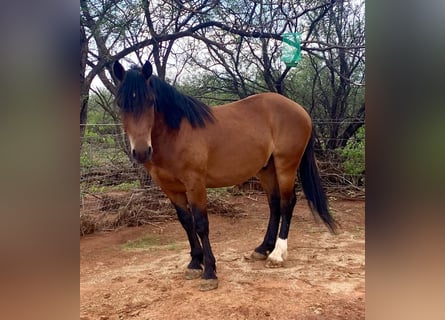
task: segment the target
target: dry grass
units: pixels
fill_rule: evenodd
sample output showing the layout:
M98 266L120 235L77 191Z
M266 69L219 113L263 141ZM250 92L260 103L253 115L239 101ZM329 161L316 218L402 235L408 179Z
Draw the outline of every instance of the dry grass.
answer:
M86 195L81 207L80 222L80 234L81 236L99 231L109 231L114 230L120 227L128 227L148 224L152 224L156 225L166 221L176 219L176 214L169 200L159 188L155 187L151 187L148 189L138 190L131 192L110 192L99 195ZM229 195L214 194L209 194L207 206L209 214L216 214L231 217L237 217L242 211L229 202Z

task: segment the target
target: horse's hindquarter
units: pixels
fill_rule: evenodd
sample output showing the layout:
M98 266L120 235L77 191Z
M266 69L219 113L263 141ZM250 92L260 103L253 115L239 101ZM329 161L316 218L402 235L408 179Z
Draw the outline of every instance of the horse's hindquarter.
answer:
M286 154L293 155L296 157L300 157L304 151L311 135L312 131L312 122L310 117L306 110L302 106L291 100L281 95L274 93L265 93L260 95L264 98L264 106L270 113L274 144L275 145L274 154Z
M283 154L289 153L289 156L297 158L303 146L303 151L309 137L311 128L310 118L303 108L287 98L277 94L266 93L253 96L224 106L214 107L215 123L207 126L205 134L208 146L207 177L207 187L214 187L228 186L240 183L257 174L259 170L266 165L271 155L277 152ZM298 139L299 135L303 139Z

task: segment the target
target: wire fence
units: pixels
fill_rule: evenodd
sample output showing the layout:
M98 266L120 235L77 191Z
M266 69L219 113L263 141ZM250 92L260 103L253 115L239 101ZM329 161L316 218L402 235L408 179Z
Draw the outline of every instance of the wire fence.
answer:
M109 219L109 224L99 229L114 229L117 225L136 225L166 219L175 215L168 200L153 182L142 166L132 161L127 150L128 142L120 127L114 124L96 124L92 125L86 125L84 137L81 142L80 165L80 200L81 234L91 233L98 229L98 215L102 221ZM332 150L328 151L319 148L315 150L317 157L317 162L323 183L328 195L358 198L364 198L365 186L364 170L360 172L346 172L345 163L352 160L353 166L356 159L350 159L341 154L341 150ZM258 192L261 188L257 179L253 178L240 185L229 188L224 188L224 192L235 193ZM326 139L318 137L318 145L324 145ZM301 193L301 187L297 182L296 191ZM219 206L226 207L225 203L219 202ZM227 207L228 212L236 209ZM220 194L216 198L221 199ZM360 166L365 164L356 164Z

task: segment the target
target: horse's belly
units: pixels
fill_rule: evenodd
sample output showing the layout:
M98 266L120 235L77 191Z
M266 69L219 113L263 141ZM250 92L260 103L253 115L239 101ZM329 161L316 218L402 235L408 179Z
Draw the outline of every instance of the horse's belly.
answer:
M252 173L254 174L244 175L233 176L215 177L209 177L208 175L206 182L206 187L209 188L217 188L231 186L236 185L242 183L246 181L251 177L255 175L257 173Z
M239 159L228 157L219 160L213 163L209 163L207 172L206 183L206 187L213 188L236 185L241 183L254 176L267 164L268 156L260 156L254 159L251 158L247 159Z

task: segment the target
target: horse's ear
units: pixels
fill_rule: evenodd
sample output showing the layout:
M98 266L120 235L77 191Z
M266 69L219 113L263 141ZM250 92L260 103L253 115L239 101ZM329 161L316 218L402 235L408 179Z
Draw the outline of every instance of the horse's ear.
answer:
M116 77L119 81L122 81L124 77L125 73L125 71L123 67L119 62L120 61L116 61L113 65L113 71Z
M142 73L146 80L152 75L152 71L153 71L151 63L147 60L143 66L142 71Z

